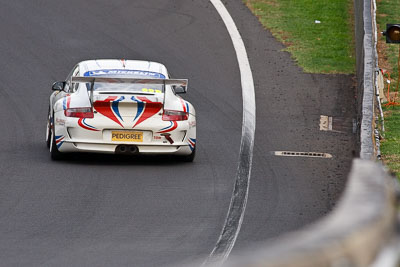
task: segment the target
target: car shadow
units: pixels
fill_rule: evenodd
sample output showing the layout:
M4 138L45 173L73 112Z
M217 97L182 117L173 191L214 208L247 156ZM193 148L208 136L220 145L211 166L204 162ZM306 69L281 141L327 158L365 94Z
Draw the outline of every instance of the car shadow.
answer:
M89 165L107 165L112 166L131 165L154 166L173 165L178 166L192 164L195 162L185 162L179 156L171 155L148 155L144 154L128 155L112 154L90 153L65 153L63 158L60 160L51 160L48 148L40 142L34 142L36 143L31 143L27 151L20 153L19 160L34 160L38 163L49 162L56 164L64 164Z
M117 165L152 165L156 166L163 165L176 165L189 164L181 160L178 156L168 155L127 155L109 154L87 153L69 153L61 160L56 161L59 163L63 162L71 164L98 165L108 165L112 166Z

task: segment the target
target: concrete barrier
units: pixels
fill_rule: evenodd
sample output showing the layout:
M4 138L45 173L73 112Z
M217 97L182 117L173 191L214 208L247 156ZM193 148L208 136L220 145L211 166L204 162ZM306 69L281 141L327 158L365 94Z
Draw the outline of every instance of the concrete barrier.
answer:
M375 79L376 55L374 27L373 20L374 6L372 0L354 0L355 28L356 58L357 93L357 115L360 151L360 158L365 159L375 159L374 132L374 118L375 96Z
M335 210L318 222L300 231L288 234L274 241L259 246L251 252L230 259L224 266L272 266L276 267L335 266L368 266L373 263L376 256L389 241L395 231L396 210L395 205L396 200L393 179L384 172L381 165L367 160L355 159L344 194Z

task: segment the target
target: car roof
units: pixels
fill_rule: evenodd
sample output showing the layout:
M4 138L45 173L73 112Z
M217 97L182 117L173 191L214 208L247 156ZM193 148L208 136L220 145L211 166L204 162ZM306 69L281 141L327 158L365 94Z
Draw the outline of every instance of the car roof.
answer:
M89 60L83 61L79 63L80 72L83 74L89 71L102 70L135 70L153 72L162 74L166 77L168 77L168 72L166 68L163 64L151 61L136 60L114 59L97 59L95 60Z

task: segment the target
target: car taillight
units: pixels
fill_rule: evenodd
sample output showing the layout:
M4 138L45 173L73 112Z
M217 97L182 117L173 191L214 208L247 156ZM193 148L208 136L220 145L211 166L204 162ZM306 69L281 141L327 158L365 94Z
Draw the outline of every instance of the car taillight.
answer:
M169 110L164 110L163 117L162 115L162 120L167 121L180 121L187 120L189 116L189 113L181 111Z
M92 109L90 108L69 108L63 111L66 117L70 117L85 118L94 118L94 114Z

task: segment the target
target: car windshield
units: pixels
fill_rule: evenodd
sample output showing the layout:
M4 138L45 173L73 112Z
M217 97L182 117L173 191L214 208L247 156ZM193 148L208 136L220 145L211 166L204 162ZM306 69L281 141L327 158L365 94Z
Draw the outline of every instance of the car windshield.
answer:
M137 93L163 93L164 91L163 85L157 84L143 84L137 83L133 84L119 83L94 83L94 91L99 93L106 92L119 92L130 93L128 92ZM154 72L133 70L100 70L96 71L90 71L85 73L84 76L91 77L98 77L121 78L127 78L150 79L165 79L165 76L162 74ZM90 84L86 84L87 89L90 90Z

